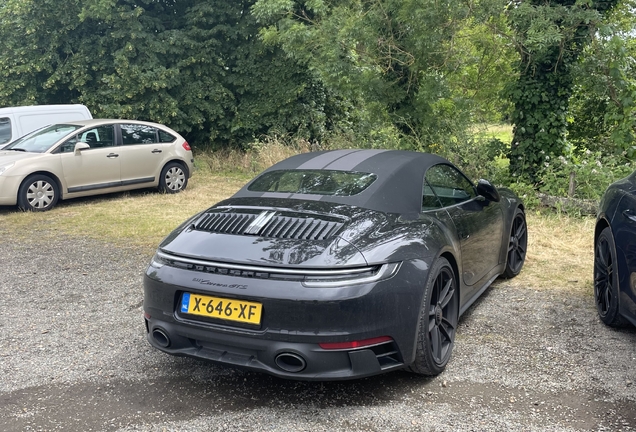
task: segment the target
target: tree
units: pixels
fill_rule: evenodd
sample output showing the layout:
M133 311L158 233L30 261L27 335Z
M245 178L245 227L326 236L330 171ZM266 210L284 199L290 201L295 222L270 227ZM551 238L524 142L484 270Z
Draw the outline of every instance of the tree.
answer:
M377 0L362 2L354 0L257 0L252 11L264 28L261 32L263 40L270 45L279 46L292 58L307 66L328 89L349 103L347 113L360 130L366 129L371 139L380 130L388 128L403 136L409 137L408 144L418 148L437 148L457 138L457 134L462 132L470 119L468 101L464 94L453 93L447 78L455 66L449 60L449 48L454 36L462 26L470 10L463 3L447 0Z
M568 139L579 151L584 150L600 151L605 154L625 152L632 159L636 154L636 1L631 0L620 3L607 17L603 25L599 27L598 35L582 53L581 60L574 69L575 83L571 100L568 130Z
M552 0L548 2L540 0L521 1L517 0L509 5L508 17L516 37L520 54L520 60L517 66L519 78L509 90L510 98L514 105L512 116L514 127L510 155L510 173L536 182L546 160L562 155L566 148L568 102L573 90L573 80L572 69L583 49L591 40L603 14L615 6L618 0Z
M64 103L78 102L86 104L97 117L113 117L151 120L169 125L183 134L196 145L240 145L270 131L301 133L308 137L321 133L327 121L324 114L328 100L322 88L305 69L285 56L280 49L263 45L257 37L258 26L249 12L252 1L136 0L8 0L0 5L0 102L5 105Z

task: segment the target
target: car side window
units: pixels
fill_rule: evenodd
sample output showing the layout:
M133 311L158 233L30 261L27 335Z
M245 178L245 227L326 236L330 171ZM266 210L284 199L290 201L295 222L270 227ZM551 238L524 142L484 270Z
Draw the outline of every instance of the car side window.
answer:
M12 134L11 127L11 123L9 118L0 118L0 145L3 144L8 143L11 139Z
M439 200L431 187L427 182L425 178L423 184L422 211L425 211L435 209L443 207L442 206Z
M425 179L441 203L443 207L454 205L474 198L476 197L476 192L471 182L460 172L452 166L443 164L439 164L428 169L425 176Z
M159 142L162 143L171 143L175 141L176 137L162 130L158 130L159 138Z
M78 134L64 142L60 147L59 152L62 153L66 153L73 152L77 142L86 142L90 147L92 149L96 148L111 147L115 145L114 134L114 129L113 125L107 125L90 129Z
M157 129L151 126L135 124L121 124L122 141L124 145L152 144L158 142Z

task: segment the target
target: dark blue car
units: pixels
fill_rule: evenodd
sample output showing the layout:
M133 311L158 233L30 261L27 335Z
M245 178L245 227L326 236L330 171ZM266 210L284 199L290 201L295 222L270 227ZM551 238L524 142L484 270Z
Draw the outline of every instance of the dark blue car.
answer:
M629 176L609 186L601 201L595 231L594 287L595 299L599 316L605 324L615 327L623 326L630 323L636 326L636 172Z

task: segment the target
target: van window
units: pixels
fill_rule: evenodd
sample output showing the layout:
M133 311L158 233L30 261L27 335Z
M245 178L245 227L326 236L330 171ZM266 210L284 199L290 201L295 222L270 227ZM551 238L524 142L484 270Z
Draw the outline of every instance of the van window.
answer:
M9 118L3 117L4 118L0 118L0 144L4 144L10 141L12 136L11 123Z
M121 124L122 141L124 145L148 144L157 143L157 129L149 126L136 124Z

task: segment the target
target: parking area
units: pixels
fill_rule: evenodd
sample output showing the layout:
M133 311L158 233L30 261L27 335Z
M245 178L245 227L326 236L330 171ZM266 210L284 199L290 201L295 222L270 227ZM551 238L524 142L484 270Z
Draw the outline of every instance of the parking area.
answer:
M389 431L396 430L449 431L523 430L527 431L636 430L636 329L610 330L597 319L591 294L569 294L566 286L553 290L514 287L504 280L497 283L461 318L454 354L444 374L429 380L403 371L350 382L294 382L159 353L147 344L143 325L141 276L151 255L139 249L119 247L84 238L54 237L54 228L35 229L28 238L15 239L10 227L2 226L0 250L0 332L0 431L48 430L195 431L235 430L266 431Z

